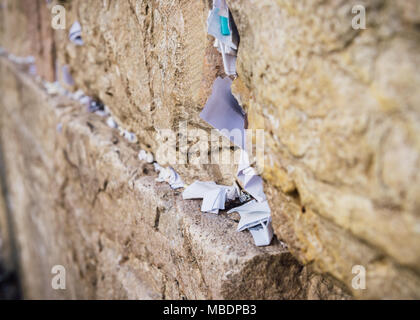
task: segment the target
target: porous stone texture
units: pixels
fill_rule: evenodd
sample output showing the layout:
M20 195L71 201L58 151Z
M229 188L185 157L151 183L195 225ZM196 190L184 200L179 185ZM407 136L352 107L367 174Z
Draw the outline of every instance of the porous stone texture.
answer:
M196 130L198 136L209 132L210 126L199 118L199 114L210 93L213 82L217 76L222 75L222 64L220 55L214 47L212 38L207 35L206 22L209 5L207 0L191 1L187 0L165 1L93 1L89 2L76 0L68 3L68 25L71 26L76 19L82 26L84 46L77 46L67 41L67 30L56 32L56 39L59 63L71 65L72 74L78 87L93 96L99 97L110 109L116 121L126 129L137 134L143 147L156 153L161 165L170 164L190 183L199 178L206 180L215 180L221 183L232 183L234 176L234 165L193 164L190 158L196 154L190 149L180 149L180 155L189 154L184 164L172 157L166 157L164 152L156 152L167 136L163 130L182 131L183 126ZM192 137L187 143L189 148L199 137Z
M167 184L156 182L153 166L137 159L138 147L134 147L118 136L118 131L108 128L103 118L87 113L82 106L62 96L49 97L35 80L17 69L9 62L1 58L0 71L0 84L5 93L0 99L1 115L1 142L3 147L9 198L12 208L20 254L20 261L23 289L26 298L175 299L295 299L338 298L349 297L343 289L302 266L276 238L270 247L256 248L250 234L236 232L238 218L233 216L200 213L200 201L183 201L180 192L172 190ZM53 265L63 265L66 270L66 290L53 290L51 286Z
M303 286L301 297L328 297L323 290L329 287L333 298L348 296L334 285L336 280L357 298L420 298L420 185L419 181L420 127L419 92L420 76L417 66L420 62L420 2L416 0L397 1L385 0L356 1L334 0L227 0L241 37L237 62L238 78L234 80L232 91L247 113L249 128L264 129L264 157L258 161L272 211L274 228L278 238L286 242L291 253L302 263L311 267L303 282L287 282L295 287L311 278L311 290ZM37 63L50 64L52 59L57 59L57 66L68 64L76 82L72 90L81 89L105 102L119 125L137 134L140 146L157 154L162 143L161 130L177 128L187 120L190 129L208 132L210 127L198 117L209 95L214 78L224 74L220 57L206 31L206 17L213 1L197 0L59 1L67 9L67 28L41 38L52 51L52 55L37 56ZM151 178L140 178L144 190L138 195L134 183L127 195L120 195L121 188L110 189L112 180L103 176L118 176L118 186L133 180L133 174L120 175L127 165L111 161L111 169L100 166L103 142L89 142L99 133L86 130L78 112L73 112L65 136L66 145L74 145L67 153L84 187L74 181L76 175L69 175L66 197L76 197L74 212L85 212L88 200L111 197L102 210L113 207L118 213L107 213L110 231L104 234L121 234L121 206L113 202L116 198L131 203L133 193L152 208L145 220L155 221L154 211L168 201L150 191L158 187ZM17 54L31 50L27 34L18 32L19 27L31 24L21 5L24 1L3 1L0 45ZM172 163L188 184L197 179L229 184L235 180L235 165L197 165L190 162L186 164ZM212 283L210 275L201 285L198 275L193 285L179 284L184 295L190 297L232 297L249 287L233 287L238 281ZM238 262L238 271L229 279L239 279L254 269L251 261L259 261L262 252L252 247L248 237L247 258ZM118 282L128 288L127 274L139 277L133 270L127 271L118 266L103 273L115 275L105 287L118 296ZM351 9L358 3L366 7L367 30L353 30ZM67 41L68 29L76 19L82 24L84 46L77 46ZM366 270L366 289L360 291L352 286L352 267L361 264ZM76 255L78 261L107 261L102 252L82 249ZM180 270L193 262L187 259L158 269L164 278L171 269ZM85 222L99 238L106 236L95 228L106 220ZM259 265L269 270L270 257L280 254L266 253ZM147 274L144 288L162 288L162 282L149 283L152 278ZM46 120L41 118L39 127L34 126L24 132L47 130ZM197 210L181 208L177 212L184 219ZM188 141L188 150L178 150L193 157L193 141ZM23 156L26 150L14 146L10 152ZM221 244L214 251L223 258L226 253ZM49 150L67 149L57 142L57 146L48 145ZM162 297L162 290L138 289L142 292L161 292L155 297ZM75 242L65 247L71 249L83 240L61 240ZM113 248L108 257L117 256L123 252ZM15 114L15 124L23 119L22 111ZM181 206L179 199L166 196L173 200L171 206ZM151 249L142 261L154 260ZM83 236L68 230L68 238ZM210 238L219 228L215 227L206 233ZM135 220L133 211L127 210L127 217ZM222 262L217 262L218 269L227 271ZM11 21L22 21L16 30ZM299 297L294 293L275 297ZM182 297L171 293L166 293L164 297ZM61 216L70 216L67 206ZM221 219L205 215L199 219ZM139 236L144 247L149 242ZM235 240L227 236L225 245ZM112 247L120 242L111 238ZM166 288L174 288L168 279ZM38 0L38 6L45 6L45 2ZM312 268L323 275L312 274ZM50 156L41 156L48 163ZM169 159L160 158L161 165Z
M232 0L230 6L237 22L241 39L238 61L239 77L233 89L248 111L250 128L265 128L265 155L263 173L268 189L276 233L288 243L293 253L306 263L313 262L320 270L328 272L351 287L353 264L366 267L367 277L367 290L352 290L359 297L420 298L419 274L420 268L420 178L418 171L420 164L420 94L418 90L420 77L417 66L420 62L420 35L417 24L420 18L420 1L281 1L254 1L251 6L248 1ZM353 16L350 9L357 4L365 5L367 14L367 30L354 30L351 26Z

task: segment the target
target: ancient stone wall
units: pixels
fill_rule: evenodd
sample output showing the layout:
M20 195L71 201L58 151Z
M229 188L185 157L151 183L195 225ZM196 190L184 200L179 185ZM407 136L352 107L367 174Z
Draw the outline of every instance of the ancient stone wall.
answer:
M43 275L33 278L22 272L27 297L51 297L57 294L44 284L50 277L50 264L70 264L71 289L61 297L84 298L347 298L349 294L357 298L420 298L420 178L418 173L420 149L419 73L416 67L420 62L420 2L416 0L397 1L291 0L227 0L239 31L238 76L232 84L233 93L247 113L249 128L264 129L264 167L260 168L272 212L276 239L268 248L254 248L250 234L235 233L236 221L226 215L214 216L198 212L199 203L182 201L179 194L154 181L153 167L135 160L139 147L155 153L160 146L159 133L161 129L178 129L181 122L207 133L212 128L198 116L210 94L214 78L224 75L221 58L206 30L206 18L213 1L195 0L54 1L47 6L44 1L2 1L0 13L0 46L17 56L34 55L38 74L47 81L60 80L60 67L68 64L75 85L62 84L69 90L80 89L105 103L120 126L137 134L139 144L129 145L93 115L87 115L81 106L63 97L48 98L38 81L3 57L1 64L1 138L9 201L14 217L23 272L31 265ZM199 179L231 184L237 175L235 165L202 165L173 163L187 184ZM58 2L66 8L66 30L50 29L49 9ZM367 10L367 30L352 29L352 6L363 3ZM352 288L352 267L361 264L366 270L366 290ZM81 23L84 46L77 46L67 40L69 28L77 20Z
M40 85L29 76L21 73L10 63L1 59L1 87L18 94L7 94L2 97L2 143L9 187L8 194L16 223L15 232L20 251L20 262L23 290L27 298L172 299L241 299L341 298L346 296L346 292L299 264L278 240L274 240L270 247L256 248L249 233L236 233L237 217L199 213L200 201L183 201L180 192L174 191L166 184L156 182L153 166L137 159L137 150L106 125L103 118L87 113L82 106L63 96L50 97ZM51 267L62 264L66 268L67 290L53 290L51 286Z

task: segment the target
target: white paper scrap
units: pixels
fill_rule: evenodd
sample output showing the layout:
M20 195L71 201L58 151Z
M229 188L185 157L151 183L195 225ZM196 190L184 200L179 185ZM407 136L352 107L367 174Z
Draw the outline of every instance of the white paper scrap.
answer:
M235 208L228 211L228 213L237 212L241 215L241 219L238 225L238 231L242 231L246 229L254 227L260 224L264 221L267 221L270 217L271 211L267 201L262 202L258 202L253 200L243 205Z
M231 48L237 50L238 48L238 43L235 43L235 38L233 37L232 30L230 30L230 35L223 35L221 32L219 8L214 8L216 9L211 10L208 17L207 22L207 32L211 35L217 39L222 43Z
M241 150L240 161L237 174L238 180L242 183L242 187L259 202L266 201L266 196L263 190L263 181L261 177L257 175L255 169L250 166L248 154L245 150Z
M253 237L256 246L266 246L270 245L272 239L274 234L271 222L271 218L266 221L262 222L260 225L253 227L249 229L250 232Z
M204 182L200 181L196 181L186 188L183 193L183 199L203 199L201 210L203 212L217 213L221 210L224 210L228 192L233 187L218 185L213 181Z
M89 96L83 95L85 96L80 97L78 100L79 102L87 107L89 106L92 100Z
M100 116L103 117L107 117L108 115L108 113L107 112L103 110L98 110L100 111L96 111L95 114Z
M222 211L225 207L226 197L227 190L223 188L216 188L207 192L203 197L202 205L201 207L201 211L204 212L214 213L218 214L220 208Z
M35 76L37 75L37 71L36 64L30 64L28 71L30 75Z
M184 187L184 183L182 179L179 175L173 168L169 167L165 168L156 163L154 163L154 165L155 171L159 172L159 175L156 179L157 182L165 182L169 183L170 187L173 189L183 188Z
M76 45L81 46L84 44L82 38L81 33L82 31L80 23L77 21L76 20L70 29L69 34L69 40L76 44Z
M131 143L137 143L138 140L135 134L127 131L125 131L124 136L126 139L127 140Z
M222 56L225 73L230 76L231 75L236 75L236 62L237 58L236 55L233 55L228 52L232 51L229 47L224 44L219 42L220 49Z
M72 86L74 85L74 81L72 75L71 77L70 69L68 65L63 65L61 69L62 70L62 74L63 78L64 81L67 85Z
M85 96L84 92L83 91L79 89L80 90L75 91L77 92L72 93L72 98L75 100L80 101L81 98Z
M171 188L174 189L176 189L183 188L185 184L184 183L182 179L176 171L172 168L170 168L171 170L171 175L168 183L169 183Z
M238 37L233 33L229 22L229 35L223 35L221 32L220 20L220 16L229 17L229 13L227 7L223 9L216 8L210 11L207 23L208 23L208 33L216 38L215 42L215 46L222 55L224 68L226 74L230 76L231 75L236 75L236 60L238 44Z
M44 87L49 95L65 95L66 91L65 89L61 87L61 85L57 82L51 82L43 81Z
M228 213L237 212L241 215L241 219L238 225L238 232L248 229L251 233L257 246L265 246L270 244L273 236L273 231L271 223L271 211L267 201L261 202L257 202L253 200L239 207L229 210Z
M123 129L120 127L118 127L120 135L124 137L125 139L131 143L137 143L138 141L137 136L133 133Z

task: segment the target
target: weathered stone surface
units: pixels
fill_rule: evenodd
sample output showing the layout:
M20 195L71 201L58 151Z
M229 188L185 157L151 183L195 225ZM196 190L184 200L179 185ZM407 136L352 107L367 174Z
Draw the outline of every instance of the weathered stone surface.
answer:
M25 297L30 298L115 298L142 299L146 298L199 299L252 298L261 299L310 298L339 298L348 297L343 290L303 267L292 256L276 239L270 247L256 248L250 234L236 232L237 219L225 215L201 214L199 201L184 201L178 192L171 190L167 184L156 183L152 165L140 162L137 158L137 150L119 137L116 131L107 127L102 117L86 113L82 107L64 97L51 98L33 80L2 59L0 70L0 84L6 94L1 96L1 141L4 151L10 202L16 223ZM51 268L55 265L64 265L67 276L67 290L51 290ZM56 130L60 122L61 130Z
M249 5L247 1L231 0L230 4L241 35L241 45L238 59L239 77L233 89L248 110L250 127L265 129L265 158L263 175L266 180L274 215L274 223L277 234L288 242L292 250L302 261L313 262L322 270L330 273L351 287L352 265L360 264L367 268L367 291L354 290L354 294L364 297L420 297L420 254L419 179L420 150L419 93L420 75L416 66L420 63L419 32L414 23L418 18L419 2L363 1L259 1ZM351 9L357 2L367 7L367 29L359 31L351 29Z
M259 1L228 0L241 37L238 61L238 77L233 84L233 91L247 112L249 128L265 130L264 166L261 170L273 214L273 222L277 236L288 244L290 250L300 261L339 280L358 298L420 298L420 252L417 248L420 238L419 130L420 74L415 67L420 63L419 34L420 9L418 0L396 1L293 0ZM171 2L159 0L90 1L66 0L68 29L56 32L54 36L59 64L69 64L75 79L75 86L104 101L122 127L137 133L142 147L156 153L161 143L157 138L160 129L177 129L180 122L188 121L189 127L207 132L209 128L198 116L208 96L214 78L222 74L220 56L212 46L212 38L207 36L205 22L211 1L176 0ZM173 165L188 183L198 178L229 184L234 180L235 166L195 165ZM15 53L30 51L28 37L11 28L11 18L1 23L0 44ZM85 188L102 187L104 169L89 172L96 158L92 157L76 166L85 178ZM362 3L367 9L367 29L358 31L351 28L351 6ZM367 290L354 290L351 285L353 265L363 265L367 271ZM68 30L76 19L82 23L85 46L78 47L67 41ZM16 1L7 1L7 10L0 13L9 12L24 26L29 24ZM106 292L116 287L126 272L111 268L107 272L120 274L118 280L107 280ZM79 147L87 153L97 149L81 145L67 154L79 154ZM204 295L201 289L189 288L196 296ZM80 130L73 129L74 135L68 141L79 138ZM232 297L235 290L225 289ZM71 179L68 188L75 188ZM25 151L13 149L12 154ZM317 275L314 282L320 283Z

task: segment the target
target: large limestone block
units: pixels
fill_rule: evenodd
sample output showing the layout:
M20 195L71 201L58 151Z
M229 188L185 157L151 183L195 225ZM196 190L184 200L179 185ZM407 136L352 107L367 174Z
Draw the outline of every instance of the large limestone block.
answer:
M176 139L183 125L204 134L209 132L210 126L199 118L199 114L210 95L213 82L218 75L223 75L220 55L213 46L213 39L207 35L206 21L209 5L205 0L148 1L82 1L74 0L66 3L68 22L68 28L56 32L57 55L60 65L69 64L77 87L102 100L110 109L118 124L128 130L136 133L142 146L156 153L165 140L164 130L173 130ZM187 162L171 157L160 156L159 161L161 165L170 164L190 182L196 179L213 180L223 183L233 183L233 165L201 164L193 164L190 158L195 155L192 146L198 138L190 135L187 150L180 149L179 144L173 143L181 159L187 153ZM76 20L81 23L84 46L76 46L67 40L68 29Z
M418 171L420 164L420 94L418 89L420 77L417 66L420 62L420 39L416 23L419 17L419 2L361 1L287 1L252 1L230 0L230 4L241 35L238 63L239 77L234 85L234 92L242 101L248 113L250 127L265 129L265 158L263 172L270 195L275 229L278 235L287 241L293 253L306 263L315 262L319 269L331 273L352 289L352 266L362 264L367 270L367 290L353 290L354 294L363 297L419 297L420 243L420 222L419 211L420 187ZM367 30L354 30L351 26L353 16L350 9L357 4L364 4L367 10Z
M9 270L13 268L12 259L12 247L10 241L11 238L10 233L9 220L7 215L6 206L4 195L5 195L3 191L6 186L0 185L2 193L0 195L0 264L2 268Z
M277 239L270 247L256 248L250 234L236 232L238 218L225 215L201 214L199 201L183 201L180 192L174 191L167 185L156 182L153 166L137 160L138 149L119 137L117 131L107 127L103 118L88 113L79 105L61 96L49 97L35 81L3 59L0 65L0 85L4 92L0 99L1 117L1 136L9 195L19 247L22 282L26 298L66 298L195 299L253 298L259 299L308 298L347 298L347 293L328 279L315 274L299 264ZM50 283L52 278L51 269L53 265L63 265L66 269L66 290L52 290Z

